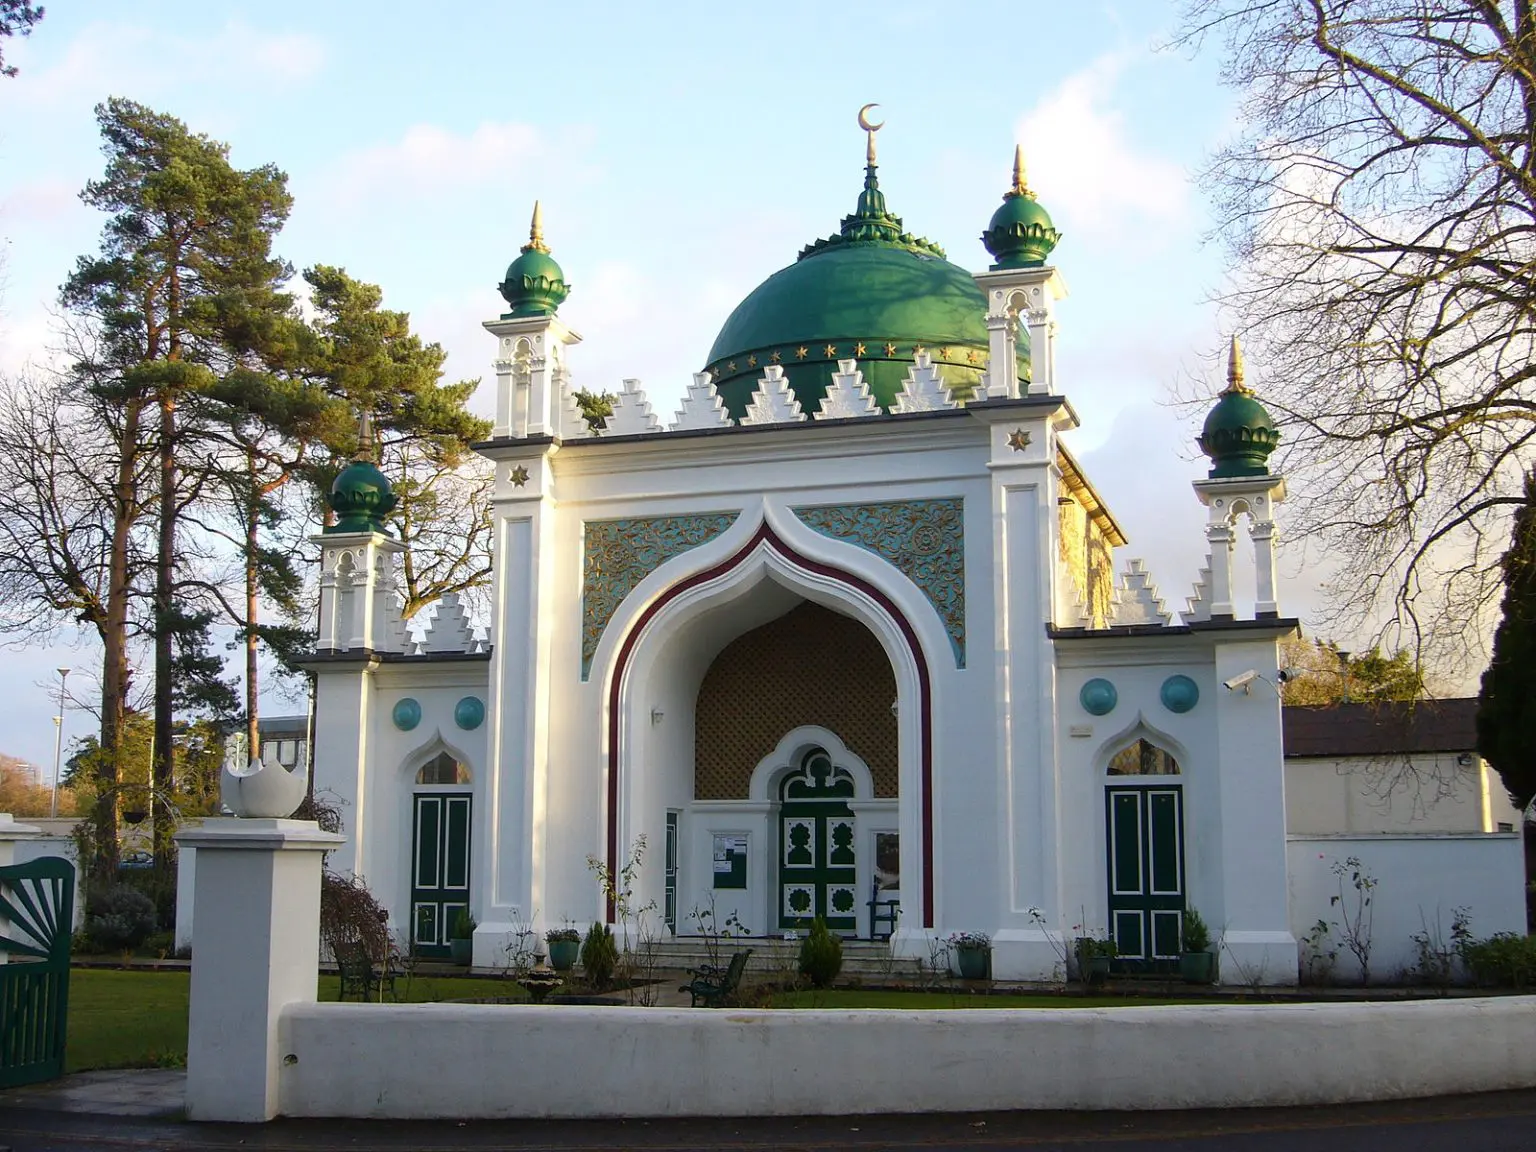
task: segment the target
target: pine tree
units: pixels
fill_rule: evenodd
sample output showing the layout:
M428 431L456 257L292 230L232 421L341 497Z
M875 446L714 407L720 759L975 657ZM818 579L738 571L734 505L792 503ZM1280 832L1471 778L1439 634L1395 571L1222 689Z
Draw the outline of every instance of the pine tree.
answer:
M1505 590L1501 620L1495 632L1493 658L1482 679L1477 720L1479 753L1499 772L1516 806L1523 809L1536 797L1536 744L1531 737L1536 730L1536 470L1526 476L1523 502L1516 514L1510 547L1503 560Z

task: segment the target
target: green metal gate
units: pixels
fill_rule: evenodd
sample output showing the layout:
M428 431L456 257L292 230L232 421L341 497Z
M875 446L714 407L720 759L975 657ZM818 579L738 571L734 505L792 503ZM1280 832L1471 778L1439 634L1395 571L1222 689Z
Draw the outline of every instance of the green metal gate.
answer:
M64 1069L70 950L73 920L74 866L64 858L48 857L24 864L0 867L0 952L5 952L7 962L0 965L0 1089L61 1077Z
M1110 931L1119 951L1113 970L1132 973L1169 972L1177 967L1184 900L1182 789L1177 786L1133 787L1112 786L1106 789Z

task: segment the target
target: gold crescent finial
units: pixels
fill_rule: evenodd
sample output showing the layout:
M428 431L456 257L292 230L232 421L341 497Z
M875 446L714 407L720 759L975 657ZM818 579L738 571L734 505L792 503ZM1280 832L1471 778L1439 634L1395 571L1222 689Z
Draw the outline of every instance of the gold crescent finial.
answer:
M1025 172L1025 165L1021 144L1016 144L1013 168L1013 184L1011 190L1011 195L1032 198L1033 194L1027 184Z
M858 113L857 120L860 128L867 133L866 163L873 166L876 162L875 133L884 127L885 121L875 124L871 124L868 119L868 111L881 105L877 103L870 103L863 106Z
M1245 370L1243 356L1239 338L1234 334L1231 339L1227 375L1228 380L1227 393L1248 393L1244 380Z
M548 254L549 249L544 239L542 229L542 211L540 201L536 200L533 209L528 245L524 245L523 251L537 251Z

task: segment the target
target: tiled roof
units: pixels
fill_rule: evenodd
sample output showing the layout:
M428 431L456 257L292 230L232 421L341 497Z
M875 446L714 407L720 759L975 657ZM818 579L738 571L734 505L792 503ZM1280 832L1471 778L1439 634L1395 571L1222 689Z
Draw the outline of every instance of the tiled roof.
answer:
M1401 753L1465 752L1475 750L1477 698L1379 703L1346 703L1282 708L1285 757L1359 756Z

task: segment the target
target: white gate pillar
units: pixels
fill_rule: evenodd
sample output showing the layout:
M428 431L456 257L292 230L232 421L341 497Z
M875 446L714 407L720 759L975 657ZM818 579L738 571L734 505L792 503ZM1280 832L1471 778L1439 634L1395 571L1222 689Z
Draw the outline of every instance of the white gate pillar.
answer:
M197 929L191 979L186 1105L189 1120L263 1122L279 1112L279 1021L285 1006L317 1000L322 853L344 843L343 836L322 832L312 820L213 818L176 836L179 846L197 849L193 916Z

